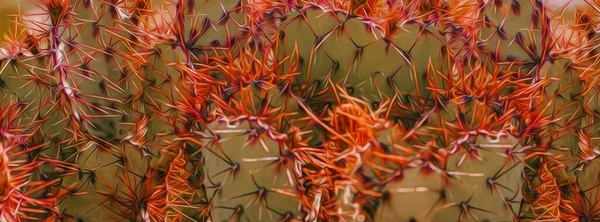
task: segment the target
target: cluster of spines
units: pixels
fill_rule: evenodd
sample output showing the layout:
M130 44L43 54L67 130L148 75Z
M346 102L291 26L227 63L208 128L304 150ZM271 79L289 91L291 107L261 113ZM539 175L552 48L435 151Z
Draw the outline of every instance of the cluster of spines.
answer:
M572 31L576 36L554 36L552 22L559 22L558 12L550 10L540 1L463 1L242 1L229 4L217 1L172 1L154 9L151 1L90 1L46 0L33 2L43 13L18 17L15 31L3 49L2 84L3 107L2 162L8 185L0 218L9 222L36 218L84 220L95 217L125 218L138 221L227 219L244 220L255 214L247 208L255 205L271 214L269 219L296 220L336 219L375 220L380 209L400 193L431 192L437 188L421 187L414 188L398 187L411 169L419 169L419 179L434 174L442 178L438 201L424 210L427 214L456 208L458 220L476 220L499 213L470 204L481 196L459 198L449 195L471 177L478 177L500 203L506 205L512 219L560 218L569 221L596 218L595 182L582 177L595 158L596 78L595 29L594 12L577 12ZM506 161L489 175L460 170L465 162L486 167L483 153L497 154ZM77 198L100 199L101 204L76 215L80 209L69 203ZM280 210L268 202L276 194L297 200L298 204ZM525 170L524 183L513 186L499 180L517 169ZM375 54L396 58L390 72L378 70ZM224 194L233 181L251 186L250 192L232 196ZM240 135L253 150L249 153L228 142L227 134ZM285 180L255 181L265 171ZM513 209L522 185L524 189L522 209ZM340 47L355 48L351 56L334 54ZM314 42L303 40L294 29L307 30ZM508 138L517 138L515 144L495 144ZM268 156L250 156L263 148ZM509 25L510 17L525 24ZM204 39L212 31L219 39ZM243 170L245 181L235 178ZM22 107L21 113L8 107ZM267 167L253 166L266 161ZM213 16L208 9L220 12Z

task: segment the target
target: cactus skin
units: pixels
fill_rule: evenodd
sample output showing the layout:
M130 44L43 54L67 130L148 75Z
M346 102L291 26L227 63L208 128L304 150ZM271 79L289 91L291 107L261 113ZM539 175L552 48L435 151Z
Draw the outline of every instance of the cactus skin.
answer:
M393 221L484 221L537 220L598 221L597 140L597 63L595 10L575 10L571 27L559 17L561 11L537 0L481 1L314 1L310 0L264 1L35 0L38 14L20 13L0 52L0 176L0 221L103 221L107 220L160 221ZM568 29L573 35L556 34Z

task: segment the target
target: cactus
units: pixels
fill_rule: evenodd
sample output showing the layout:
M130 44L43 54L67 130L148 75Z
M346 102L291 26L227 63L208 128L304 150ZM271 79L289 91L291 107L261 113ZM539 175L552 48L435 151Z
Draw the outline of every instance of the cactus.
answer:
M27 221L31 220L86 221L122 220L141 221L391 221L499 221L538 220L593 221L598 219L597 140L597 11L600 2L588 3L591 8L571 11L534 0L486 1L368 1L310 0L262 1L32 0L31 13L19 12L0 49L0 195L0 221ZM570 12L575 19L567 23L561 16Z

